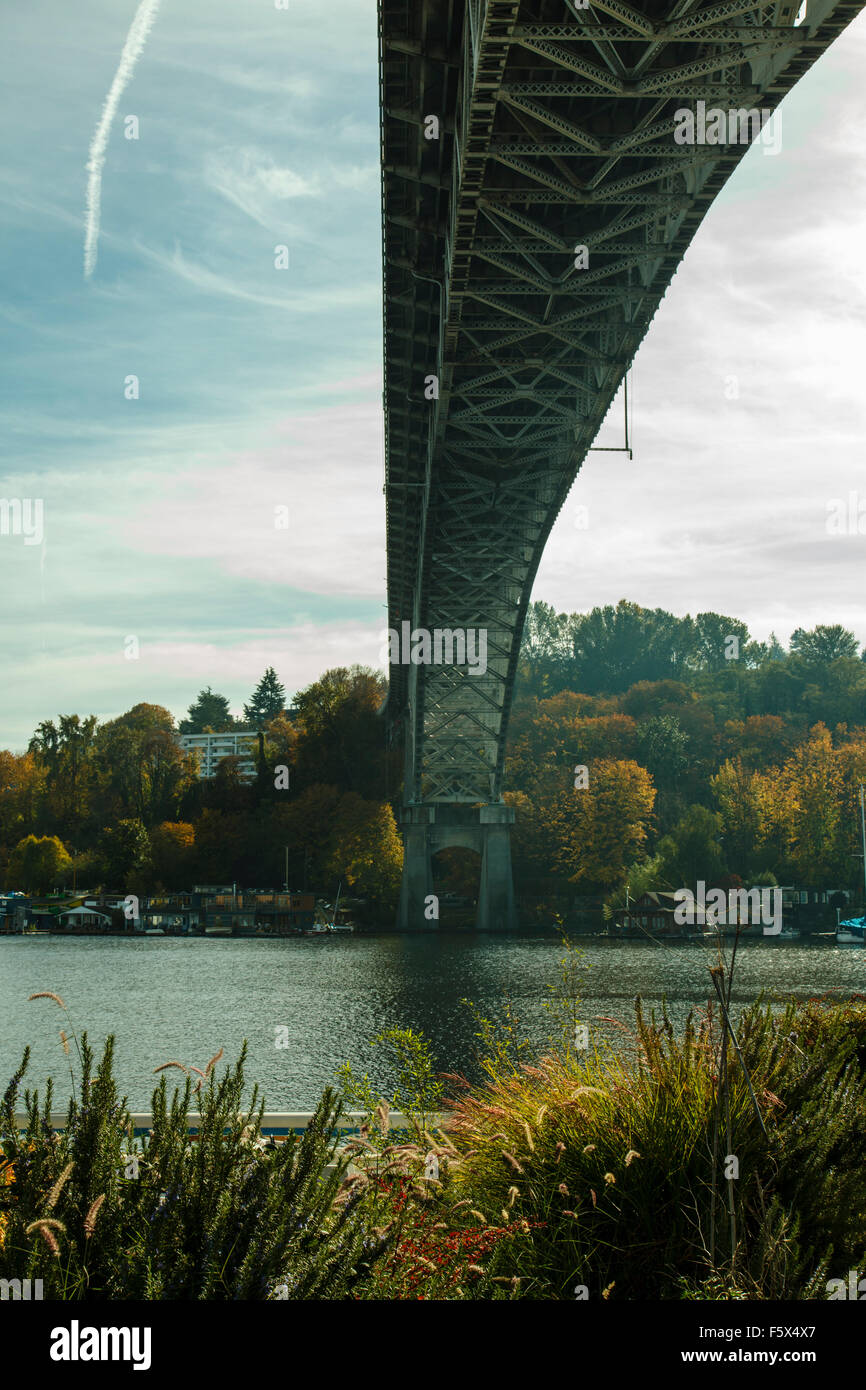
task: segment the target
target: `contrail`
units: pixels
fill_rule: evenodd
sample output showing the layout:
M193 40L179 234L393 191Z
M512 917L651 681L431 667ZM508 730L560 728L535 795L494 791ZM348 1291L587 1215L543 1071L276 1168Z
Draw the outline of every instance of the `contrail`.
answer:
M90 146L87 168L89 174L86 198L86 218L84 252L84 278L90 278L96 265L101 209L101 181L110 129L124 91L132 76L159 8L160 0L141 0L129 30L115 75Z

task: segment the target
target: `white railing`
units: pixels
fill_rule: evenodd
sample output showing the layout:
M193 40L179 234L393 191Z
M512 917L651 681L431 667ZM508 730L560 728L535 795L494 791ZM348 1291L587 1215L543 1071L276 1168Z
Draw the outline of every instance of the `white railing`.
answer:
M312 1121L315 1112L265 1112L262 1117L260 1131L263 1136L272 1135L276 1136L303 1133ZM334 1130L344 1133L357 1133L367 1118L365 1112L350 1112L341 1116L334 1126ZM147 1135L152 1128L152 1112L130 1112L135 1135ZM407 1131L411 1127L408 1117L400 1112L389 1112L389 1128L394 1131ZM51 1112L50 1125L53 1130L60 1131L66 1129L67 1113L63 1112ZM200 1112L189 1112L187 1117L188 1131L193 1133L198 1131L201 1119ZM441 1124L445 1116L438 1114L429 1116L428 1129ZM16 1114L15 1120L21 1131L27 1127L27 1115Z

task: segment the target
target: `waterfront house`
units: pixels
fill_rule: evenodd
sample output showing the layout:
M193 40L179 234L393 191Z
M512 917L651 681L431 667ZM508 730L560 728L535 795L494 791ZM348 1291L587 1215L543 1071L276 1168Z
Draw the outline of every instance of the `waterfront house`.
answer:
M57 917L57 924L60 929L74 933L110 932L114 924L111 912L100 911L92 902L59 913Z
M315 907L315 896L311 893L283 892L259 892L254 895L257 932L271 935L283 935L306 930L313 926Z
M198 931L202 921L201 907L193 902L193 893L163 893L147 898L141 908L141 922L138 930L144 933L160 930L169 935L186 935Z
M649 891L629 900L629 905L616 910L609 931L609 935L624 937L688 937L702 931L705 925L702 909L696 905L694 924L682 924L675 919L676 908L681 908L681 901L673 892Z
M31 899L24 894L14 891L0 894L0 934L22 933L27 925L29 920L31 905Z
M213 934L230 931L232 935L287 935L302 931L313 924L315 902L314 895L310 893L246 890L239 890L233 888L202 895L203 928Z

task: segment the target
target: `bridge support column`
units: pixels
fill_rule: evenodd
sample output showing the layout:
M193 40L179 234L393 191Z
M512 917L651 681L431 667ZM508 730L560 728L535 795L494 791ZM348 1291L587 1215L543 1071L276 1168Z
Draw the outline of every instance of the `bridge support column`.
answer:
M480 807L480 818L482 862L476 928L481 931L501 931L514 930L518 926L513 881L510 845L510 830L515 818L514 809L502 803Z
M401 931L429 929L436 926L436 921L428 919L425 915L427 900L433 891L430 835L429 831L432 808L420 804L404 808L401 824L404 848L404 856L400 897L396 927Z
M432 855L446 848L461 847L473 850L482 857L475 929L483 931L509 931L517 927L510 847L510 830L515 818L513 809L500 802L479 807L436 803L429 805L414 804L404 808L401 824L404 846L404 860L400 899L396 927L402 931L435 929L439 922L438 913L431 902L433 893Z

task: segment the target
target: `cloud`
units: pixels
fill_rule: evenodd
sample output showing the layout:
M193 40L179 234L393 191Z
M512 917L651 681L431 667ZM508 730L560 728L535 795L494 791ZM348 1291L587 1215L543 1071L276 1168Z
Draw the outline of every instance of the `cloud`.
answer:
M231 151L221 150L206 158L204 173L206 183L261 226L269 228L279 225L284 229L284 209L279 205L291 200L319 196L322 190L319 175L306 177L285 166L278 166L271 157L252 147Z
M337 288L330 286L304 293L281 296L264 294L250 290L200 264L187 260L177 244L170 256L136 243L136 248L141 255L199 289L208 292L294 313L318 315L325 309L369 307L381 293L381 286L376 282L347 285Z
M89 175L86 198L86 216L84 254L84 276L89 279L92 275L97 261L101 205L101 180L110 130L122 96L131 78L156 17L161 0L141 0L126 39L118 66L91 143L87 168Z

